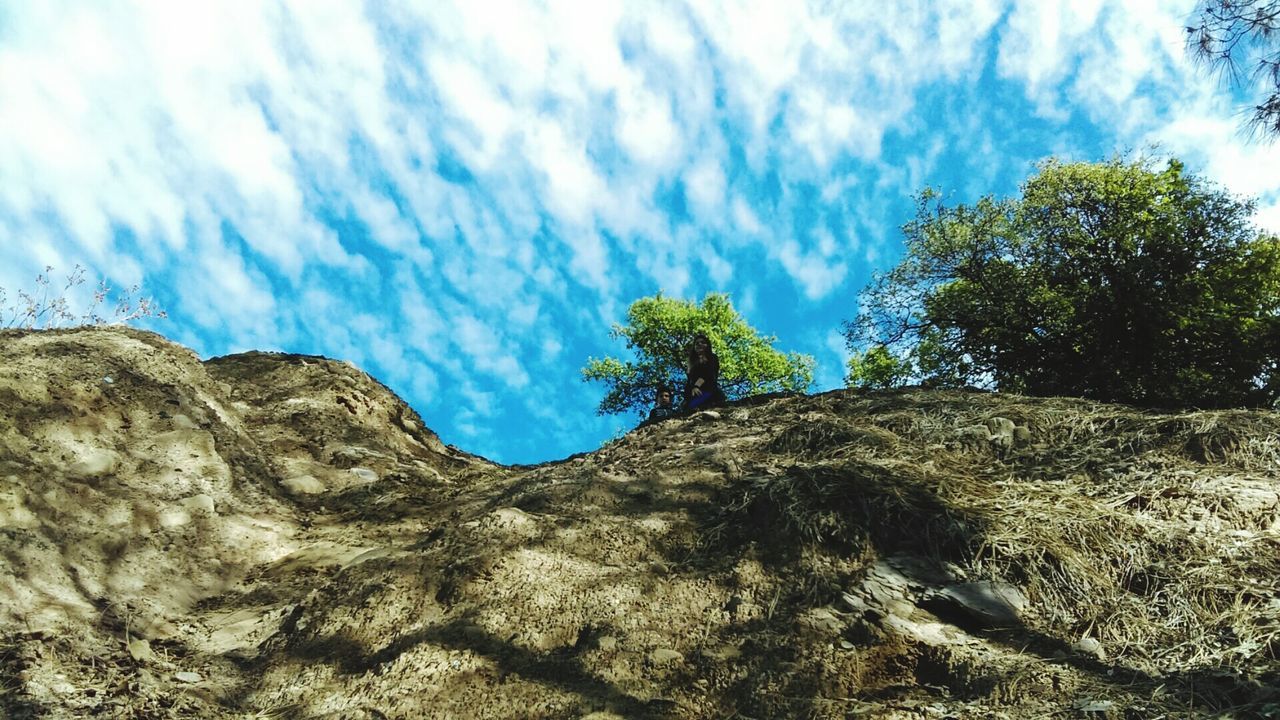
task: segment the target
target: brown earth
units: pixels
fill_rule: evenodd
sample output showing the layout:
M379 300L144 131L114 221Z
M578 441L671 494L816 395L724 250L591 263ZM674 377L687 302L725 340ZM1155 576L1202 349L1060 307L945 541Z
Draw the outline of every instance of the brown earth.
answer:
M253 352L206 361L157 335L126 329L0 332L0 718L1032 718L1278 717L1280 705L1280 417L1264 411L1157 413L1073 400L925 390L763 398L639 429L593 453L535 466L504 467L446 446L388 389L350 365L318 357Z

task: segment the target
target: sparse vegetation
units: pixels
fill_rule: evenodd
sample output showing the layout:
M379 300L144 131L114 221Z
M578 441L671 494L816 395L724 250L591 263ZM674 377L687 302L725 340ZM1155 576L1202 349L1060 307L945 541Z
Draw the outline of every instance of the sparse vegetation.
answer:
M164 318L168 315L151 298L139 296L140 286L136 285L123 290L111 287L105 280L100 280L88 301L78 310L72 302L77 288L86 283L86 269L77 264L61 283L53 282L53 266L46 266L43 273L38 274L31 290L17 290L15 299L11 301L5 288L0 287L0 328L39 329L86 325L126 324L145 318Z

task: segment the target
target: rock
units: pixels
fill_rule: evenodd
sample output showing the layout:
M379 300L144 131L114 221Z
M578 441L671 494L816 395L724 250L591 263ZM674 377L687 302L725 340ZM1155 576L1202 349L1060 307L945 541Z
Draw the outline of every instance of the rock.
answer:
M191 521L191 516L186 510L181 507L175 506L164 508L158 515L158 520L161 527L166 528L173 528L182 526L187 524Z
M932 605L961 614L982 628L1006 627L1021 624L1021 615L1027 610L1028 600L1018 587L1009 584L987 581L951 585L928 596L928 600Z
M943 571L951 578L955 581L962 581L967 579L967 572L960 566L954 563L948 562L943 562L942 567Z
M1105 659L1106 655L1100 643L1097 639L1090 637L1084 637L1072 645L1072 649L1077 652L1086 655L1092 656L1100 660Z
M801 623L808 628L821 634L837 635L843 630L844 622L829 608L821 607L812 609L802 614L800 618Z
M148 662L154 659L154 654L148 641L143 639L136 639L129 642L127 646L127 650L130 656L137 662Z
M987 420L985 424L991 435L996 436L1007 436L1012 438L1015 430L1015 423L1007 418L996 416Z
M325 487L323 483L312 475L302 475L285 479L282 483L289 492L294 495L312 495L321 493L325 491Z
M698 462L714 462L720 460L720 448L714 445L708 445L695 448L690 456L693 461Z
M903 618L910 618L917 609L915 605L909 601L904 599L895 599L886 604L886 608L891 615Z
M213 498L206 494L196 494L183 499L179 502L184 508L193 513L215 514L215 504Z
M355 467L350 469L350 472L366 482L376 482L379 478L378 474L374 471L368 468L362 467Z
M727 642L716 647L704 648L700 653L706 657L721 661L728 661L735 660L741 657L742 654L741 645L733 642Z
M866 599L858 595L847 593L842 593L842 600L846 606L851 611L861 613L869 609Z
M602 636L596 640L597 648L604 652L613 652L617 650L618 642L616 638L611 636Z
M681 653L672 649L664 648L659 648L654 650L649 654L649 658L652 663L657 666L663 666L683 662L684 658Z
M744 408L739 408L730 413L730 418L737 422L746 422L750 417L750 412Z
M538 520L533 516L516 507L503 507L490 512L483 518L481 525L492 529L511 533L518 536L533 537L540 532Z
M990 433L990 443L1001 453L1007 453L1015 446L1014 423L1005 417L992 417L986 421L986 426Z
M78 458L67 468L67 474L72 477L81 479L98 477L112 473L118 465L118 456L114 451L98 448L87 450L79 454Z
M174 678L179 681L189 683L197 683L202 681L202 676L197 673L188 671L184 671L182 672L178 672L174 674Z

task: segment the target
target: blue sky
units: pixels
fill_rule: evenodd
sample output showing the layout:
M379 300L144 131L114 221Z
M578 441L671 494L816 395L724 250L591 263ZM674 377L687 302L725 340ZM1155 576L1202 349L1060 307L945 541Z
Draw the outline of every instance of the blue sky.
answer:
M846 3L808 2L372 2L0 2L0 288L25 288L46 264L63 273L78 263L117 286L141 285L170 315L144 324L208 356L249 349L282 350L348 359L404 396L445 441L503 462L534 462L594 448L636 420L593 414L603 390L579 380L585 358L621 352L607 333L633 299L656 292L691 299L720 290L782 349L811 353L819 363L814 391L840 386L846 352L838 331L871 274L896 262L914 191L931 184L958 202L1011 193L1047 155L1087 161L1156 145L1232 191L1259 198L1259 224L1280 231L1280 145L1254 145L1238 130L1246 98L1189 62L1182 43L1192 0Z

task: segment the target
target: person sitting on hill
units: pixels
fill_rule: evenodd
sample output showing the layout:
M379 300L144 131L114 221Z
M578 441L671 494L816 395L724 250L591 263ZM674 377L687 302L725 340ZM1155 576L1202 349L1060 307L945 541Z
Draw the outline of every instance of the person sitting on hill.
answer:
M678 414L678 410L673 403L673 392L670 387L665 384L660 384L656 387L655 402L655 406L650 412L647 418L646 422L656 422L674 416Z
M719 367L719 360L713 351L709 338L703 333L697 333L691 343L688 354L689 363L684 398L685 409L690 411L705 409L723 403L725 398L718 385Z

